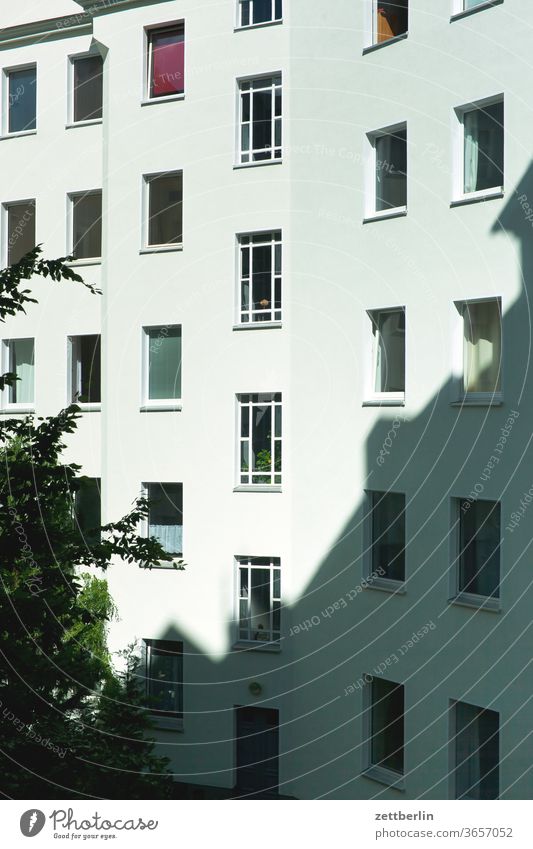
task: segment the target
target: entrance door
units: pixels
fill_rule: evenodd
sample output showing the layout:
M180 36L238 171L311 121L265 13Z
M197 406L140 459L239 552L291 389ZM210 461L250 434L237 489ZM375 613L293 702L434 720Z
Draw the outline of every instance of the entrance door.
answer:
M277 710L251 707L236 707L236 746L237 788L240 795L267 796L277 795L279 779L279 735L278 728L279 722Z

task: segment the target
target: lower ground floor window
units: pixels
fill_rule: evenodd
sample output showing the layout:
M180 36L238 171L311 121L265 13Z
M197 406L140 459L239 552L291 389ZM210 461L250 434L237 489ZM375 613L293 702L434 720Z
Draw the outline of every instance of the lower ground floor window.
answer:
M145 698L147 708L155 715L181 718L183 714L183 644L178 641L144 639L146 679Z

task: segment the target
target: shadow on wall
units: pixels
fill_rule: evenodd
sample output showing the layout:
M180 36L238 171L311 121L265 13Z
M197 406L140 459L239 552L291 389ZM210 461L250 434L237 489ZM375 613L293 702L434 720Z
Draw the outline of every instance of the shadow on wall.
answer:
M533 677L531 673L533 556L531 552L533 510L514 527L510 525L533 481L529 398L533 396L529 363L531 340L529 286L533 278L533 165L517 186L492 229L494 238L517 238L521 249L521 295L507 310L503 303L503 404L496 406L451 406L455 386L451 378L413 419L385 409L366 440L367 479L370 490L406 493L406 582L400 593L365 587L365 577L371 569L365 527L365 505L362 499L297 603L283 610L281 652L268 653L259 641L255 649L230 651L222 662L214 662L188 641L177 625L158 638L184 642L184 733L161 732L163 750L173 758L177 781L229 788L239 786L233 795L242 798L280 794L302 798L449 798L454 793L450 783L450 704L455 699L499 712L499 796L506 798L533 798ZM458 522L453 500L469 498L471 503L478 499L501 500L501 606L498 612L450 603L454 557L451 541ZM372 674L404 685L405 706L403 776L396 788L364 775L369 757L364 710ZM232 626L227 645L235 643ZM279 736L279 764L275 757Z

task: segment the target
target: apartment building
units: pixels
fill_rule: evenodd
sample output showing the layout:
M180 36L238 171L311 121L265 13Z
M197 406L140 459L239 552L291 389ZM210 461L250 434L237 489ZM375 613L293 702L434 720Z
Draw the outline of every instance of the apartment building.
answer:
M156 536L186 571L162 563L145 572L118 563L107 576L121 616L110 636L117 650L136 640L143 659L142 681L162 752L170 756L177 780L243 796L370 799L516 799L532 797L533 685L531 670L531 501L530 252L533 186L529 137L531 8L527 0L329 0L82 0L73 12L4 28L0 33L3 126L0 148L2 262L14 262L37 242L49 257L72 253L83 277L103 289L101 299L75 287L36 283L39 305L2 327L3 366L22 378L2 399L2 415L51 414L76 399L84 413L67 451L85 471L76 509L82 531L125 514L141 492L153 499L144 532Z

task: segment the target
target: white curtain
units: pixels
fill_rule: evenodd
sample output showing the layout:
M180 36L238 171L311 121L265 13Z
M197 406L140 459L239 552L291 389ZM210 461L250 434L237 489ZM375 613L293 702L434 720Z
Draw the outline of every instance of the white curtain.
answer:
M480 727L478 715L478 710L475 706L459 702L455 705L456 725L455 759L456 767L456 799L480 799L481 766L480 757Z
M170 554L181 554L183 550L182 539L183 533L183 529L182 525L178 525L166 524L162 525L150 524L149 529L149 536L154 537L158 540L165 551Z
M464 162L464 192L468 193L477 191L479 156L479 132L478 123L479 114L478 110L473 110L464 114L464 133L465 139Z
M500 304L495 300L490 302L466 305L464 312L464 351L465 373L465 392L489 392L500 391L501 335L501 327Z

